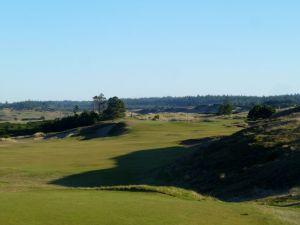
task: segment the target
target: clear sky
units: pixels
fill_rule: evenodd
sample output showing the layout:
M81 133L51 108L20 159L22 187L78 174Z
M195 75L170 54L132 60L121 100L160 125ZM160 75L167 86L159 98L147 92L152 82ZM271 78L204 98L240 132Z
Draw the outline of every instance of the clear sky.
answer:
M87 100L101 92L108 96L116 95L122 97L172 96L217 94L268 95L291 93L300 93L300 1L296 0L150 0L108 0L35 0L9 0L0 2L0 101L41 100L59 100L64 99L77 100Z

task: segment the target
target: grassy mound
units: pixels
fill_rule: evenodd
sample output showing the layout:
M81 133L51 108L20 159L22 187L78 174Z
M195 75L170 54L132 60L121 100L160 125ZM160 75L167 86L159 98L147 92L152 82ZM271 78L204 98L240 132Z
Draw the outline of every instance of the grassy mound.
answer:
M230 136L216 141L207 147L199 147L197 151L190 156L181 161L174 167L173 171L176 175L180 174L183 181L194 189L201 193L209 194L222 199L235 201L248 200L274 195L285 192L296 186L300 185L300 113L295 110L291 110L271 119L267 121L261 121L248 128Z

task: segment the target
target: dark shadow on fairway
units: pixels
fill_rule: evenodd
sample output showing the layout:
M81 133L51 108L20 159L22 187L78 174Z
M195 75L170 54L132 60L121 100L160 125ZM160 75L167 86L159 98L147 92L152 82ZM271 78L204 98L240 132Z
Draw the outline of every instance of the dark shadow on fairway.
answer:
M97 170L68 176L51 182L53 184L69 187L99 187L112 186L135 185L172 186L189 189L205 195L209 195L225 201L238 202L253 200L269 196L275 195L299 184L300 158L300 152L289 152L276 149L269 149L261 147L249 145L248 140L242 137L240 133L234 135L220 140L219 138L192 140L188 140L181 142L186 147L171 147L167 148L142 150L125 155L112 158L116 163L115 167L107 169Z
M162 185L168 183L168 177L164 174L162 174L165 166L175 161L179 157L186 153L187 149L183 147L169 147L171 148L145 150L139 151L126 155L113 158L117 165L114 168L90 171L83 173L68 176L51 182L53 184L71 187L95 187L119 185L137 185L141 184L158 185Z
M271 196L281 195L287 193L294 187L299 187L300 167L300 152L295 150L291 150L284 148L280 145L271 147L255 144L253 140L255 136L245 134L245 130L234 134L228 137L224 137L216 141L208 139L206 143L212 143L207 146L203 145L197 145L198 140L189 140L181 142L190 145L199 150L194 151L192 155L176 162L172 169L172 173L177 175L178 179L182 179L182 183L189 184L192 188L199 193L206 194L213 196L224 201L239 202L255 200ZM288 143L293 145L293 142Z

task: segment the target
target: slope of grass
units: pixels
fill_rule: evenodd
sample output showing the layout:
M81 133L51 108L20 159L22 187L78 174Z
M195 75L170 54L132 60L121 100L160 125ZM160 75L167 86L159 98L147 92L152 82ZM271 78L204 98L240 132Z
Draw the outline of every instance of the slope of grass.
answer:
M153 224L160 225L199 225L204 224L235 225L288 224L281 222L282 218L275 218L275 214L263 205L263 210L252 204L233 204L225 203L209 198L200 197L200 201L188 200L193 192L168 187L168 181L159 175L159 170L192 150L180 144L183 140L233 134L240 129L234 125L237 121L231 119L213 118L212 121L197 123L128 120L128 132L124 135L112 137L88 140L79 140L75 138L70 138L59 140L45 140L41 141L21 140L16 143L10 142L0 142L0 224L7 225L89 225L93 224L114 225L122 224L141 225ZM108 191L109 189L126 191ZM163 193L167 195L158 194L153 192ZM140 193L135 191L144 191Z
M92 182L107 185L137 184L146 177L153 170L170 162L184 154L188 150L179 145L180 141L189 138L203 137L229 134L239 129L235 127L226 127L233 122L229 120L222 120L209 123L178 123L128 120L129 132L123 136L107 138L96 139L88 141L81 141L71 138L59 140L33 141L20 140L19 143L5 142L0 143L0 161L1 187L6 189L27 188L43 186L48 186L48 182L68 176L84 173L90 174L94 171L101 171L99 179L92 176ZM89 186L89 176L82 176L77 182L82 181L84 186Z
M214 143L207 148L201 148L193 155L174 167L175 174L185 178L185 182L190 184L193 189L205 194L208 193L216 197L232 201L250 200L284 193L288 193L290 189L300 186L300 124L300 113L293 113L278 117L264 121L260 121L249 128L241 131Z

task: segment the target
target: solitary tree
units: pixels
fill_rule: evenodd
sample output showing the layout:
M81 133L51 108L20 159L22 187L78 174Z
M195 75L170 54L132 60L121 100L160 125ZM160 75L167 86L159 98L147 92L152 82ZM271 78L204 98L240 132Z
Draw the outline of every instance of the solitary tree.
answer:
M99 96L94 96L93 99L94 107L94 111L97 111L99 114L103 112L106 108L107 101L104 95L104 94L101 93Z
M98 102L98 96L94 96L93 99L93 111L95 112L96 111L98 107L97 108Z
M79 106L77 105L75 105L73 109L74 116L75 114L76 116L79 111Z

